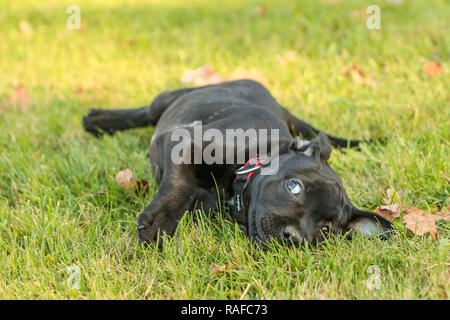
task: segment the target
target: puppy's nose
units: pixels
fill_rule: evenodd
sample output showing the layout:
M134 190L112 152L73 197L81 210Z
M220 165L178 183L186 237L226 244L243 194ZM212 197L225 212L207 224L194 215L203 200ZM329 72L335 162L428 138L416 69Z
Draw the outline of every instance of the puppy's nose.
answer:
M288 226L282 229L282 237L283 241L290 243L297 244L300 242L300 238L301 238L300 234L292 227L290 226Z

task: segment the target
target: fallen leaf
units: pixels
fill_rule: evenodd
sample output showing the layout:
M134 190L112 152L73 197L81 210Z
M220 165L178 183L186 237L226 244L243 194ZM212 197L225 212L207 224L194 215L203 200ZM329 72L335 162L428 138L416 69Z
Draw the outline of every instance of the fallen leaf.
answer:
M259 82L264 85L268 85L268 80L261 72L254 68L250 69L246 69L240 66L229 74L223 77L215 72L213 68L209 65L205 65L194 70L186 70L183 75L180 79L181 83L186 84L190 84L196 86L202 86L206 85L215 84L225 81L230 81L242 79L251 79Z
M75 94L80 97L81 96L82 96L84 92L84 88L80 86L77 86L74 90Z
M255 13L258 15L265 15L267 12L267 8L264 6L259 6L255 8Z
M229 81L243 79L249 79L257 81L266 86L268 85L268 79L258 70L253 68L251 69L246 69L242 67L239 67L229 74L222 79L225 81Z
M218 265L214 263L211 263L209 267L210 274L213 275L220 273L223 273L227 271L233 270L233 267L231 263L224 265Z
M136 179L133 176L132 170L126 169L125 170L119 171L116 175L114 179L116 181L122 186L129 191L132 187L133 189L136 183Z
M18 83L20 84L16 85L12 93L10 94L8 102L9 106L16 107L18 107L22 109L26 109L29 107L31 100L30 96L27 89L24 84Z
M395 203L390 205L380 206L375 209L374 212L375 213L379 215L392 222L395 218L399 217L401 212L401 207L399 204Z
M420 236L425 234L429 232L433 239L437 239L438 232L436 226L435 222L441 220L450 221L450 213L444 212L446 213L430 214L423 210L415 207L409 207L404 212L403 220L405 223L406 227L416 234Z
M218 83L222 81L222 77L216 73L212 67L208 65L203 65L205 66L200 67L195 70L186 70L180 80L182 84L190 84L196 86L201 86Z
M276 59L278 64L281 66L285 66L287 63L295 61L297 58L297 52L294 50L287 50L281 55L276 55Z
M149 182L146 180L142 179L138 181L137 180L135 187L135 193L136 195L140 195L144 194L145 195L149 193Z
M369 13L367 13L367 8L359 8L361 9L356 9L351 11L351 15L354 17L367 19L369 17Z
M371 87L375 86L375 82L372 78L371 76L366 76L360 69L356 64L357 63L353 62L351 64L347 66L342 69L341 74L342 74L352 79L354 83L355 83L362 86L371 86Z
M429 61L423 65L423 71L430 77L432 77L440 75L443 71L443 69L440 63L436 61Z
M122 46L127 47L133 47L137 44L137 40L133 39L128 39L130 40L124 40L121 42Z
M450 220L450 206L449 206L445 208L444 207L442 212L439 212L435 214L437 217L437 221L441 220L448 221Z
M26 21L21 21L19 24L19 28L22 33L27 36L31 36L33 32L33 30L30 24Z
M82 31L87 30L88 26L89 26L88 23L87 24L84 20L82 23L81 21L80 27L77 29L76 30Z

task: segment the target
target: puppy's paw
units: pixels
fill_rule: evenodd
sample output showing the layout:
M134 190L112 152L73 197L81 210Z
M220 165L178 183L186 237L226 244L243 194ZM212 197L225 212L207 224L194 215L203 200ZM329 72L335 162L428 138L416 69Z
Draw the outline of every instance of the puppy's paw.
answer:
M101 137L103 135L101 131L99 128L98 123L96 123L96 121L95 117L98 113L96 109L93 109L89 111L87 115L82 118L82 125L85 131L90 133L97 137Z
M162 245L162 238L164 234L171 236L174 234L177 225L177 221L173 221L167 217L167 213L162 213L147 211L145 211L140 214L137 225L138 237L140 242L145 245L152 244L157 244L161 249Z
M82 123L84 130L92 134L97 137L101 137L105 133L110 134L114 134L117 121L121 121L123 119L118 119L112 116L114 110L91 109L86 116L82 117Z

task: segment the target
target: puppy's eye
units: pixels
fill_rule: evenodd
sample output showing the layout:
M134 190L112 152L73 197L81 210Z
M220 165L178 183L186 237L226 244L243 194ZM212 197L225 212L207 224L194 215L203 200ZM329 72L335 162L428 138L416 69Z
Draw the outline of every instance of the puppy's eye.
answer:
M288 180L286 184L287 189L294 195L297 195L301 193L302 189L301 185L298 183L292 180Z

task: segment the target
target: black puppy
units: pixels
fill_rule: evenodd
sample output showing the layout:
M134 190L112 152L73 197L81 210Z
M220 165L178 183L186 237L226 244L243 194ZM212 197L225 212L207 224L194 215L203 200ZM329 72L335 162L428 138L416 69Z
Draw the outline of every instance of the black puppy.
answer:
M139 238L142 243L159 242L162 233L173 235L179 221L186 211L201 207L208 213L218 205L218 191L231 206L233 216L239 224L245 227L249 237L257 243L264 244L270 239L289 244L312 243L322 240L329 233L347 233L350 239L356 229L368 236L390 237L391 223L382 217L356 208L349 200L340 179L328 164L331 148L328 141L336 147L356 147L360 141L342 139L326 135L296 117L279 105L267 89L257 82L249 80L239 80L215 85L164 92L157 96L150 106L135 109L113 110L92 109L81 121L86 131L99 135L132 128L156 125L150 146L150 159L155 179L160 185L158 193L148 207L140 214L137 225ZM199 130L211 133L198 141ZM245 139L237 141L242 131ZM231 132L235 132L231 139L226 135ZM206 151L210 151L209 159L205 158ZM258 135L251 135L253 129ZM221 133L226 139L220 139ZM308 140L301 140L299 135Z

